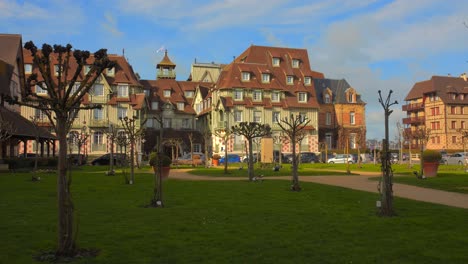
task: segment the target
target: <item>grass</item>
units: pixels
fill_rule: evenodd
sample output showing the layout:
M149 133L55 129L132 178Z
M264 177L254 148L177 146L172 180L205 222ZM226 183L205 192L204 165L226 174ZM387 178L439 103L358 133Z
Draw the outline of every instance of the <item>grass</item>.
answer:
M136 174L134 186L124 185L122 175L104 176L105 167L84 167L74 172L72 191L78 213L79 231L78 243L80 247L101 249L97 258L77 260L73 263L352 263L468 263L466 248L468 241L467 210L395 198L395 206L398 216L391 218L381 218L375 215L375 200L379 198L374 194L309 183L302 183L303 191L298 193L288 191L289 181L265 181L261 183L212 181L208 182L168 180L164 186L166 207L162 209L144 208L150 199L152 191L152 174ZM34 263L31 255L54 248L56 227L55 175L43 173L41 182L31 183L30 174L0 174L0 235L0 263Z

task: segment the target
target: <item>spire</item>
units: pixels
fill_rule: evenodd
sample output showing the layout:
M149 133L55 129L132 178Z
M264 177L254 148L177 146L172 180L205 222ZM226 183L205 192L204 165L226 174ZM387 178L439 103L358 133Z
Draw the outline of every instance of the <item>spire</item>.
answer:
M174 69L176 66L176 64L175 64L169 59L167 49L165 50L165 54L163 58L159 64L158 63L157 68L160 68L160 66L173 66Z
M167 49L166 48L165 53L165 54L162 60L157 65L157 79L176 79L176 74L175 70L176 64L173 63L169 58L167 53Z

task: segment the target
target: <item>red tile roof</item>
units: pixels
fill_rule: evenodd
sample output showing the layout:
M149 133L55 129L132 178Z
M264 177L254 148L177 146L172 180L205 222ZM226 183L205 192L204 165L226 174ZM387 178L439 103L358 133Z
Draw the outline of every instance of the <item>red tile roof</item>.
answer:
M408 101L421 98L424 98L426 94L435 93L445 103L449 103L464 104L468 105L468 80L466 81L461 77L439 76L434 76L429 80L422 81L416 83L405 98L405 101ZM465 94L464 99L465 100L461 100L457 97L456 99L452 99L451 94Z

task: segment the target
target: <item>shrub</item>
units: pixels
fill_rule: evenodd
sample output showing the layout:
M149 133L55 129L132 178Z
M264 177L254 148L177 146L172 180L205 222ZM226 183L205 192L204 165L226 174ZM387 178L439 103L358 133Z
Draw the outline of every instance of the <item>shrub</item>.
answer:
M171 158L164 154L159 154L156 152L152 152L150 155L149 160L149 164L154 167L159 165L159 161L160 162L163 167L168 167L170 166L172 162Z
M442 156L440 152L435 150L425 150L422 155L422 157L423 161L428 162L438 162L441 160Z

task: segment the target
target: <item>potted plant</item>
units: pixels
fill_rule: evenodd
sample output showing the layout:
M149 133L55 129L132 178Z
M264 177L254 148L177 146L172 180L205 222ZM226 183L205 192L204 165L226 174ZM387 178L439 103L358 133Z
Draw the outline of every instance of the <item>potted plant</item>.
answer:
M438 167L440 163L442 156L440 152L435 150L426 150L422 152L423 174L426 177L434 177L437 175Z
M152 166L155 173L159 170L159 165L161 165L161 174L162 178L166 178L169 176L170 166L172 162L171 158L168 156L164 154L160 154L156 152L152 152L150 155L149 162L150 166Z
M214 166L218 166L219 164L219 159L222 157L218 154L214 154L212 157L212 162Z

